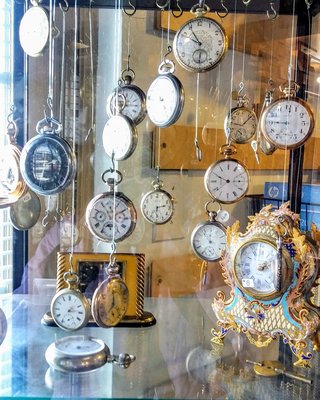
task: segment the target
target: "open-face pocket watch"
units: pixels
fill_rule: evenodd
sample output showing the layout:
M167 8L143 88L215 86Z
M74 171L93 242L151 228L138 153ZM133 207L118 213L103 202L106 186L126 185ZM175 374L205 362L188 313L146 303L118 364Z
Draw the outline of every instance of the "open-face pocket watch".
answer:
M67 271L64 275L64 280L68 283L68 287L57 292L51 302L51 315L55 323L61 328L65 330L77 330L87 325L90 317L90 303L83 293L78 289L79 277L74 271Z
M121 353L118 355L111 355L109 347L100 339L84 335L74 335L63 337L50 344L45 353L46 362L54 369L62 372L73 373L84 373L89 372L101 367L107 363L112 363L123 368L128 368L131 363L135 361L135 356L125 353Z
M53 118L46 117L38 122L36 129L38 134L28 141L22 150L20 162L21 172L26 183L31 189L38 194L46 196L58 193L62 191L71 183L76 171L76 159L71 147L68 142L59 135L62 130L62 126L58 121Z
M194 252L197 256L206 261L215 261L220 259L222 253L225 248L226 244L226 229L224 225L216 220L217 212L209 209L209 205L214 203L214 201L210 201L205 204L205 208L206 212L209 217L209 220L199 223L194 229L191 235L191 245Z
M313 113L308 103L302 99L295 97L294 94L297 89L297 85L295 84L291 87L282 89L283 97L271 103L263 112L261 118L261 129L266 139L279 149L294 149L299 147L305 143L312 133L314 128L314 118Z
M118 242L123 240L131 234L135 228L136 224L137 216L136 210L131 200L121 192L114 191L114 186L119 184L122 180L122 175L119 171L115 171L119 177L117 181L113 178L106 179L106 175L111 172L115 172L114 170L108 169L102 175L102 179L109 187L109 191L100 194L94 197L89 203L86 210L86 222L90 231L94 236L102 241L109 242Z
M173 75L175 67L173 62L171 60L165 59L160 65L158 70L159 74L151 84L147 92L147 98L146 102L148 115L150 119L156 126L163 127L167 127L175 123L180 116L184 105L184 92L183 87L179 79Z
M187 70L193 72L206 72L216 67L222 60L227 49L227 37L224 28L214 19L203 16L210 11L209 7L204 4L202 8L198 3L191 8L190 12L197 16L183 24L177 32L174 38L173 47L175 57L180 65Z
M212 198L213 198L219 202L227 204L236 202L243 198L247 192L249 187L249 175L245 166L238 160L230 157L237 151L233 145L223 145L220 149L220 153L225 155L225 159L220 159L209 166L205 174L204 180L205 188Z

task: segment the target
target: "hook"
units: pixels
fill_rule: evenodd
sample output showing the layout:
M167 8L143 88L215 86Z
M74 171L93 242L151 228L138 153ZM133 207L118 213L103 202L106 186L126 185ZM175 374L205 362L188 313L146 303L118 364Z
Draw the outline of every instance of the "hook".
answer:
M123 10L125 14L129 16L133 16L136 12L136 6L130 1L132 0L129 0L128 3L128 4L131 8L131 10L129 13L123 6Z
M175 12L172 8L172 14L175 18L179 18L181 15L182 17L183 11L180 5L180 0L176 0L177 7L179 11L178 11L176 15Z
M194 143L195 147L196 155L198 161L202 161L202 152L201 147L200 149L198 142L198 140L195 136Z
M313 2L313 0L305 0L305 1L306 4L308 11L311 6Z
M57 207L56 210L56 215L54 217L55 221L58 222L62 222L64 218L63 215L62 209L59 207Z
M242 0L243 4L246 6L250 4L251 0Z
M164 4L162 5L161 5L159 0L156 0L156 4L158 8L162 11L164 11L167 6L169 5L170 1L171 0L166 0Z
M163 60L163 62L166 62L167 60L167 56L169 56L172 52L172 47L169 45L168 44L167 51L164 55Z
M240 96L242 91L244 90L244 83L241 81L239 84L238 96Z
M62 1L59 2L59 6L61 11L64 13L66 13L69 9L69 4L67 0L63 0L64 6L62 5Z
M216 11L216 13L220 18L224 18L229 14L229 10L228 9L224 3L224 0L221 0L221 6L225 11L226 12Z
M272 12L272 14L269 13L269 10L267 10L267 15L268 19L273 20L275 20L276 19L278 15L277 12L274 7L274 2L271 1L270 4L270 8Z
M45 227L48 225L49 221L48 222L50 210L47 209L45 212L45 215L42 220L42 226Z

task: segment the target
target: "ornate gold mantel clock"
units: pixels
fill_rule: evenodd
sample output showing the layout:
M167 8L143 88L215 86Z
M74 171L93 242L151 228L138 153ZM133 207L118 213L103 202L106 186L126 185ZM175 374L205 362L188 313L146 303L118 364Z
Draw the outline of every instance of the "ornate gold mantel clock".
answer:
M249 217L249 223L245 233L239 233L239 221L227 229L227 246L221 260L222 271L226 282L231 288L230 298L226 299L225 292L218 292L212 306L218 320L219 329L213 329L212 344L222 346L225 335L231 330L244 333L250 342L258 347L265 347L281 335L285 344L289 345L293 353L297 358L295 365L309 367L312 356L306 349L308 339L315 340L320 322L320 310L315 301L314 290L318 284L318 268L316 250L312 243L299 231L299 215L290 211L289 203L285 203L278 210L273 210L271 205L265 207L254 216Z

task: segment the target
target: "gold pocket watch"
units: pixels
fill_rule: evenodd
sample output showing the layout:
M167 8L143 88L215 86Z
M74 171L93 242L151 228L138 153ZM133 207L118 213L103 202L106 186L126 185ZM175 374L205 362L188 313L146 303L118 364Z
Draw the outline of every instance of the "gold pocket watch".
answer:
M129 302L129 291L127 286L119 274L119 267L115 258L111 254L110 261L105 270L108 277L98 286L93 295L92 300L92 315L98 326L106 328L116 326L124 317L128 308Z
M224 225L216 220L217 212L209 209L209 205L214 203L214 201L210 201L205 204L205 209L208 216L209 216L209 220L199 223L194 229L191 236L191 245L194 252L197 256L206 261L215 261L221 258L221 255L226 246L226 229Z
M137 216L136 210L132 201L121 192L114 191L114 186L119 184L122 180L122 175L120 172L109 169L102 174L102 179L109 187L109 191L100 194L94 197L89 203L86 210L86 222L90 232L97 238L102 241L109 242L118 242L123 240L131 234L135 228L136 224ZM111 172L116 172L120 178L117 181L113 178L106 179L106 175Z
M202 8L198 3L191 8L190 12L196 15L196 17L188 21L181 26L174 37L173 46L174 55L179 64L185 69L192 72L205 72L214 68L222 61L227 49L227 37L224 28L218 22L211 18L203 16L211 10L205 3Z
M302 99L295 97L298 86L294 83L291 88L287 87L282 89L283 97L271 103L263 112L261 118L261 129L266 139L279 149L294 149L300 147L305 143L312 133L314 128L314 117L311 108L307 102Z
M64 274L63 278L68 285L68 287L57 292L51 302L51 315L55 323L61 328L65 330L77 330L87 325L90 317L90 305L89 301L85 296L78 288L79 278L76 272L68 271Z
M205 188L212 198L221 203L227 204L236 202L243 198L247 192L249 187L249 173L245 166L238 160L230 157L236 153L236 148L231 145L223 145L220 149L220 154L224 154L225 158L217 161L209 166L205 174L204 180Z

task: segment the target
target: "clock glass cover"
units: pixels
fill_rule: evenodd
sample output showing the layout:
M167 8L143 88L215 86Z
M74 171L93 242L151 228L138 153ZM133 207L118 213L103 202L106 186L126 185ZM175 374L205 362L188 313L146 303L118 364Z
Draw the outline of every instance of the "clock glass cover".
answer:
M225 131L230 130L230 137L233 142L240 144L246 143L250 141L255 134L257 126L257 119L256 115L254 111L246 107L237 107L232 109L229 115L226 117L224 125Z
M158 188L145 194L141 202L141 210L143 215L146 219L148 221L155 224L163 224L171 220L174 211L173 200L172 196L167 192L163 190Z
M191 242L192 248L196 255L202 259L209 261L214 261L220 259L222 251L226 248L226 231L224 226L218 222L208 221L196 226L192 233L191 238Z

